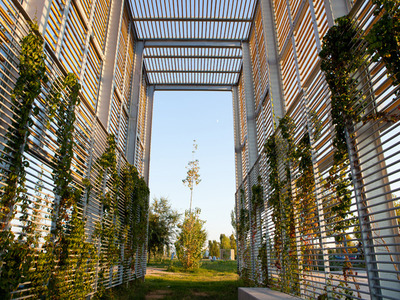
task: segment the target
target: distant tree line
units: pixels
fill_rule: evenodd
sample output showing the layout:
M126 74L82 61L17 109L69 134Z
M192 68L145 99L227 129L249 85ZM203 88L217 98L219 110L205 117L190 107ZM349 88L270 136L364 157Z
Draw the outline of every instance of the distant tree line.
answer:
M208 242L209 256L220 258L220 250L222 249L226 249L228 250L233 248L235 257L236 257L237 250L236 243L236 239L234 234L231 234L230 237L229 237L224 234L220 234L220 241L218 242L215 240L209 240Z

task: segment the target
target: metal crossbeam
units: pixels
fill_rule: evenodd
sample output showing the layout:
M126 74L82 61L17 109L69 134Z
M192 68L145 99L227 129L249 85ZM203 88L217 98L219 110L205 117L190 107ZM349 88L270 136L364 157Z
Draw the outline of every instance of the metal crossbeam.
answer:
M237 40L227 41L229 40L207 40L201 39L195 40L197 39L185 40L179 39L175 40L171 39L167 40L168 39L151 39L145 41L145 48L204 48L241 48L241 41Z
M242 64L242 41L248 41L254 18L258 1L254 0L239 1L223 0L195 0L191 1L181 0L147 1L139 0L129 0L132 13L132 20L139 41L144 42L144 64L150 84L161 83L171 84L176 83L181 84L179 76L195 76L198 83L208 85L214 83L215 76L219 78L218 83L231 85L233 81L237 82Z
M241 22L251 23L253 19L243 19L237 18L239 19L229 18L205 18L183 17L166 17L162 18L158 17L136 17L138 18L133 18L133 21L138 22L226 22L243 23Z
M218 56L206 55L144 55L143 58L146 59L217 59L238 59L238 60L242 59L242 56L222 56L216 55Z
M215 74L213 73L220 74L227 74L240 73L240 71L230 71L212 70L177 70L179 69L171 70L167 70L162 69L158 70L147 70L147 73L198 73Z
M209 91L231 91L232 89L232 85L216 84L155 84L154 86L156 91Z

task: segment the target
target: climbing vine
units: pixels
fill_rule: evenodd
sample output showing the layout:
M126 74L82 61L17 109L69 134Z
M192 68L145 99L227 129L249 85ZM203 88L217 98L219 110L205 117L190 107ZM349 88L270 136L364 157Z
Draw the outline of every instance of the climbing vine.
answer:
M149 190L143 178L140 178L137 169L132 165L128 164L122 174L122 183L125 199L125 215L123 219L123 222L125 234L125 250L124 255L125 265L134 271L135 263L135 256L141 245L145 244L147 231L147 220L148 204Z
M348 143L353 134L355 126L361 119L364 111L360 102L361 92L357 90L358 81L352 75L359 70L364 56L362 51L358 51L361 39L353 22L347 16L336 20L337 24L330 29L324 38L324 46L320 53L321 61L321 68L325 73L327 82L331 92L331 115L335 133L333 141L333 162L324 188L333 190L335 194L333 198L333 205L329 212L330 220L330 234L335 237L336 242L344 245L343 250L345 257L343 272L344 281L338 285L344 288L343 293L351 297L354 293L349 289L348 278L354 275L345 245L346 233L347 228L357 223L350 218L351 194L350 187L353 179L347 175L349 162ZM374 113L366 116L364 121L386 118L385 113ZM370 46L370 50L374 48Z
M384 62L389 75L392 75L392 82L393 86L398 86L400 83L400 0L374 0L373 2L376 6L374 12L375 16L380 16L379 20L374 24L366 36L366 39L368 43L367 53L372 54L372 61L377 62L381 60Z
M45 246L47 252L42 258L48 262L43 267L52 268L47 271L51 274L48 283L48 297L60 299L67 299L73 295L78 298L82 298L92 291L93 278L90 274L94 271L96 259L96 250L93 244L85 239L85 220L80 211L79 205L81 200L82 190L73 186L72 165L75 144L74 137L75 108L79 103L80 84L74 74L70 73L64 77L56 79L52 87L48 103L49 119L57 118L57 129L56 133L58 148L52 162L55 199L52 212L52 226L50 235Z
M335 133L333 141L334 150L333 157L333 164L329 172L326 188L330 188L334 189L336 194L335 203L331 210L333 214L333 218L336 222L333 226L336 241L341 243L346 228L351 224L348 217L350 211L351 199L351 192L349 188L351 181L347 174L347 168L349 160L346 138L353 124L360 121L362 111L356 107L361 107L354 100L359 93L356 88L357 81L350 76L359 68L361 61L360 56L353 53L359 42L356 29L352 21L347 16L336 20L338 24L331 28L325 36L323 41L324 45L322 50L319 54L321 58L321 68L325 73L327 82L331 91L331 115Z
M308 125L306 125L306 130L303 136L297 144L295 152L295 159L298 170L298 176L296 182L296 200L297 210L299 213L299 221L302 225L302 233L300 237L301 245L301 263L304 271L312 271L313 263L312 258L314 247L313 242L318 236L318 231L315 226L318 222L317 209L315 191L316 184L313 167L311 142L311 138L309 132L313 131L312 136L314 140L318 140L322 126L315 113L311 111L310 115L313 130L309 130Z
M252 187L252 214L255 219L256 217L256 215L259 210L263 208L264 203L263 192L262 180L261 176L258 176L257 180L257 184L254 184Z
M275 266L279 269L281 269L281 257L282 241L281 220L282 222L281 213L281 183L279 178L278 165L278 157L277 138L274 134L270 136L265 145L266 156L268 160L270 169L269 179L269 183L271 191L273 192L269 195L268 204L272 209L272 220L275 226L274 241L274 248L276 257Z
M260 260L262 276L263 280L262 284L265 286L269 286L270 282L269 273L269 266L267 250L267 245L266 241L263 241L260 248L259 247L258 259Z
M363 53L356 50L362 41L353 22L347 17L343 17L336 20L337 24L331 28L325 36L323 48L320 53L321 61L321 68L325 73L328 84L331 91L331 110L332 122L335 128L333 165L330 171L330 176L327 182L327 187L333 187L336 191L337 204L332 209L338 222L334 227L337 241L342 241L342 232L350 224L346 219L350 210L351 198L351 193L348 187L351 182L347 175L346 167L349 159L346 138L352 132L354 125L360 121L363 111L362 107L356 99L360 99L360 93L357 89L357 80L352 78L353 73L359 69L363 58ZM391 0L375 0L376 7L375 14L382 16L372 27L366 38L368 44L368 52L372 54L372 61L383 60L389 73L393 75L393 85L399 85L400 68L399 35L400 30L399 11L399 2ZM389 119L393 121L398 121L387 116L383 112L366 116L364 120Z
M283 162L285 170L285 178L282 182L282 219L283 241L283 264L284 278L286 282L284 291L292 293L299 294L299 269L296 252L295 215L296 202L292 195L293 195L292 186L292 176L291 176L295 161L295 152L296 146L294 142L295 125L292 119L287 114L279 121L279 127L282 138L280 148L283 150L279 151L283 154Z
M275 265L279 271L281 283L281 290L286 292L299 293L299 276L298 263L296 253L295 218L295 202L292 196L293 193L291 183L291 170L293 166L294 152L295 147L293 139L294 133L294 123L287 115L280 120L277 130L267 141L265 145L265 150L270 169L269 184L272 191L270 195L268 203L272 210L272 217L275 227L274 239ZM280 176L279 168L281 165L284 169L284 176Z
M238 244L238 249L241 249L243 265L240 268L240 275L246 283L250 284L250 275L249 266L250 262L249 253L247 242L247 236L250 229L250 218L249 211L246 207L245 199L246 199L245 195L245 191L241 188L239 191L239 213L237 217L237 222Z
M261 220L259 220L259 216L264 209L264 205L263 188L261 175L257 177L257 184L252 185L251 210L251 229L252 241L254 241L256 234L262 232L261 225ZM256 274L254 282L257 286L259 284L258 280L259 276ZM263 273L262 276L269 275ZM263 282L265 282L265 278L263 278ZM253 243L252 247L256 246ZM263 250L261 249L258 250L261 251ZM259 257L260 253L259 251Z
M138 173L136 168L132 165L128 164L124 170L122 174L122 183L123 191L125 198L125 215L123 219L124 231L124 262L125 268L128 268L134 271L135 263L135 256L138 245L137 240L132 232L135 230L135 220L136 216L135 211L133 200L133 195L136 183L136 178L138 178Z
M99 174L97 180L98 185L100 188L100 193L99 198L102 205L102 212L101 219L96 225L94 236L97 238L99 247L99 269L98 273L99 281L97 289L99 297L105 290L104 282L108 273L112 272L111 268L117 263L120 258L120 246L118 242L121 238L117 229L120 225L120 220L118 211L118 207L120 180L117 169L116 150L116 144L114 135L110 134L107 138L107 148L100 157L97 162ZM100 250L102 247L105 251Z
M2 158L7 166L3 176L5 183L0 201L0 218L1 222L0 245L0 258L3 263L0 276L0 297L9 298L9 293L16 290L21 282L30 277L30 268L34 260L32 253L32 248L37 245L36 236L31 233L35 231L34 221L29 220L27 211L31 203L27 195L27 190L25 186L26 176L25 168L29 166L23 155L28 148L27 141L30 135L29 128L33 123L32 118L34 101L39 95L41 91L41 84L48 81L45 71L45 56L43 52L43 39L39 33L37 24L31 22L29 33L21 41L21 50L19 60L19 76L11 95L11 109L12 113L11 124L6 135L7 141ZM10 222L15 215L15 204L21 204L22 215L20 221L25 225L16 241L14 233L10 229Z
M257 184L254 184L251 189L252 193L251 200L251 231L252 239L253 241L257 232L261 232L261 230L260 226L256 226L259 224L258 219L258 217L264 205L263 190L262 181L261 176L258 176L257 180Z
M55 186L54 191L56 198L55 204L53 210L53 215L55 227L53 230L55 239L61 239L56 235L62 234L64 223L68 218L68 214L71 207L76 206L80 198L81 190L71 186L73 181L71 165L73 160L74 136L75 108L79 103L79 94L80 86L77 79L74 74L69 73L63 81L62 89L67 93L66 102L61 101L61 97L57 97L55 103L57 107L57 115L58 119L57 123L58 127L56 134L59 147L53 159L53 178Z
M244 193L245 193L243 189L240 189L240 204L241 202L240 208L237 229L239 238L244 237L246 236L249 229L249 213L248 209L245 208L245 197Z

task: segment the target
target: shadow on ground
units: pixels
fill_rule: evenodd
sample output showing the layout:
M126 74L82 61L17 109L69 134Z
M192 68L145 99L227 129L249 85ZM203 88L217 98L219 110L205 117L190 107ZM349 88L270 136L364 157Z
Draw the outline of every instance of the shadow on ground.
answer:
M233 300L238 298L238 287L243 285L235 271L236 269L236 262L222 262L214 263L208 262L203 265L201 269L195 272L182 272L182 270L172 268L173 272L167 271L167 267L153 265L149 267L145 282L136 282L127 287L120 287L108 292L105 299L116 299L120 300L131 299L139 300L142 299L146 300L157 299L188 299L192 300L199 299L216 299Z

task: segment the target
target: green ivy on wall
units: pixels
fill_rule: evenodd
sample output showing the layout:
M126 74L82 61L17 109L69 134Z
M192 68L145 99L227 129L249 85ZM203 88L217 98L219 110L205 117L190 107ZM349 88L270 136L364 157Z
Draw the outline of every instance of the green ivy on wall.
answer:
M82 190L74 186L74 179L72 175L72 164L75 144L74 137L75 108L79 103L80 84L74 74L70 73L64 77L56 79L52 87L48 103L49 119L57 119L57 129L56 133L58 148L54 157L52 166L53 170L54 189L55 199L52 212L52 226L50 235L43 258L44 262L38 261L43 267L52 268L47 271L51 274L48 283L48 297L60 299L68 299L72 296L78 298L82 298L93 290L94 278L93 274L96 262L96 248L92 243L86 240L85 229L85 217L81 212Z
M303 271L313 271L313 255L315 255L314 246L312 241L318 238L318 231L315 225L318 223L317 203L316 194L316 184L313 166L311 140L309 132L312 132L313 141L319 138L322 126L315 113L311 111L310 115L311 119L312 130L309 130L308 125L306 125L306 131L296 146L295 157L296 165L298 168L298 175L296 181L296 204L299 215L299 222L302 227L302 233L300 237L301 245L301 254L300 258Z
M252 215L255 219L257 216L257 212L261 210L262 209L264 205L263 188L262 184L262 180L261 176L258 176L257 180L258 182L252 186Z
M238 245L238 249L242 249L242 258L243 264L239 270L239 274L246 284L246 286L252 284L250 280L250 273L249 269L250 263L250 257L247 243L247 239L248 233L250 229L250 218L249 211L246 207L246 198L244 189L241 188L239 191L239 201L240 203L239 208L239 212L237 218L237 223Z
M43 52L43 37L39 34L37 24L31 22L29 33L21 41L21 50L19 60L19 76L11 95L11 110L13 114L11 124L6 135L7 143L1 156L7 167L2 176L6 184L2 187L2 195L0 201L0 219L1 223L0 244L0 259L3 263L0 276L0 298L10 298L10 292L15 291L24 280L29 280L31 273L30 269L34 262L33 249L37 244L37 235L33 234L36 230L36 225L28 216L28 209L31 204L25 185L26 177L25 169L30 165L24 158L24 153L28 148L27 140L30 134L29 128L33 123L32 118L34 101L39 95L41 91L41 85L48 80L45 73L45 56ZM24 225L22 231L16 240L14 234L10 229L10 222L15 215L17 203L21 205L22 214L20 220Z
M125 233L124 246L125 244L124 258L125 266L133 272L135 271L136 254L140 255L144 249L140 247L145 244L147 233L147 217L149 205L149 190L143 178L140 178L137 169L132 165L128 164L125 168L122 174L122 183L125 199L125 215L123 219L123 224Z
M351 182L348 176L347 167L349 163L349 158L346 137L349 133L349 128L352 128L354 123L360 122L362 111L356 108L360 104L355 102L359 95L356 87L358 82L350 76L359 68L361 61L360 55L356 55L352 49L355 49L360 41L355 26L351 20L345 16L336 20L337 24L330 29L323 39L323 48L319 55L321 58L321 68L324 72L331 92L331 115L335 133L333 141L334 152L333 155L333 164L329 172L329 177L327 180L326 188L332 188L335 192L336 196L334 205L331 210L333 214L333 218L336 222L333 228L337 242L341 242L346 228L351 225L348 217L350 212L351 198L351 193L350 188Z
M392 84L397 87L400 83L400 0L373 0L373 3L376 5L374 15L380 17L378 21L374 24L366 36L366 40L368 43L368 47L367 52L372 55L372 61L378 62L382 60L385 64L388 74L392 76Z
M93 189L89 176L78 183L73 173L73 165L75 142L75 111L79 103L80 86L75 75L71 73L57 78L53 81L46 97L44 111L33 104L42 91L42 86L48 82L43 49L43 39L36 24L30 24L30 33L21 40L21 48L19 70L20 75L11 94L11 124L6 135L7 142L0 157L6 167L1 180L6 183L1 189L0 208L1 231L0 236L0 259L2 263L0 273L0 298L9 299L15 291L19 296L30 295L42 299L83 299L95 289L95 280L99 279L97 297L102 293L107 274L111 276L113 267L124 256L124 266L134 272L135 258L144 254L147 232L147 218L149 203L149 190L143 178L140 178L136 168L128 164L120 176L117 168L116 145L113 135L108 136L106 150L97 162L99 175L96 182L97 189ZM56 137L53 159L49 162L52 172L54 199L50 200L48 195L43 197L43 170L39 173L33 196L28 196L28 190L25 186L26 176L25 170L30 165L24 158L24 152L29 151L28 140L33 119L38 113L48 116L42 130L51 130L51 134ZM91 196L98 197L101 203L102 217L92 237L88 237L85 231L86 224L85 207ZM21 225L21 232L17 236L11 229L10 223L15 217L18 204L20 208L19 221ZM41 224L43 216L41 211L50 201L53 206L47 209L52 225ZM120 190L124 193L126 208L124 216L119 216L118 207L121 195ZM91 191L101 189L97 195ZM47 236L42 235L49 230ZM85 189L84 195L81 188Z
M315 217L315 183L311 152L311 142L307 131L302 139L296 144L294 140L295 128L293 120L286 114L280 121L275 133L270 136L265 145L265 150L270 169L269 184L272 191L270 195L268 203L272 210L272 219L275 225L274 242L274 250L276 257L275 265L280 272L279 275L282 283L279 285L282 291L296 294L300 293L300 268L297 256L296 227L295 215L300 212L300 217L299 221L303 225L307 223L310 230L314 230L315 221L312 214L314 210ZM315 129L314 138L317 139L321 128L321 125L316 116L315 113L311 113L312 122ZM292 173L297 167L299 171L299 176L295 181L292 177ZM293 198L292 182L296 182L296 197Z
M121 238L118 233L118 229L120 222L118 208L120 180L118 175L116 153L116 144L114 135L110 134L107 138L107 147L97 162L99 174L97 180L98 185L100 188L100 193L98 196L102 205L102 209L101 220L96 224L96 228L94 234L94 238L98 240L99 259L98 274L98 284L97 289L99 296L105 291L105 280L109 279L112 272L112 267L120 260L121 256L120 246L118 242Z
M274 240L275 260L276 258L275 264L278 269L281 269L281 252L282 244L281 215L281 183L278 170L278 153L277 142L275 134L270 136L265 145L265 150L269 165L270 168L269 181L270 188L272 192L270 193L268 201L268 206L272 208L272 220L275 226Z
M278 151L282 154L281 157L285 172L285 176L281 186L282 214L282 235L283 239L282 264L282 273L285 284L282 291L295 294L299 294L299 269L297 255L295 226L296 228L295 217L295 210L297 205L296 200L293 196L292 183L292 170L295 164L295 156L296 146L294 141L295 125L292 119L286 114L282 119L280 119L278 128L280 131L282 138L278 140Z
M299 269L296 252L295 219L295 199L293 199L291 171L294 162L295 144L293 139L294 135L294 123L288 116L284 116L280 121L276 131L270 136L265 145L265 150L270 169L269 180L269 184L272 191L269 198L268 203L272 210L272 219L275 225L274 242L275 264L276 268L280 271L279 276L281 284L278 283L282 291L299 294ZM284 176L280 176L279 169L281 165L284 169Z
M251 228L252 242L254 242L257 233L262 233L261 222L261 213L264 209L264 201L263 190L262 179L259 175L257 179L257 184L254 184L251 189ZM258 278L261 277L257 275L258 270L256 268L256 276L254 276L254 284L259 285L266 281L265 276L269 276L262 269L261 271L263 272L262 277L264 278L262 282L258 282ZM260 257L260 252L263 249L259 249L259 259L262 259L262 254ZM256 246L253 243L252 247Z

